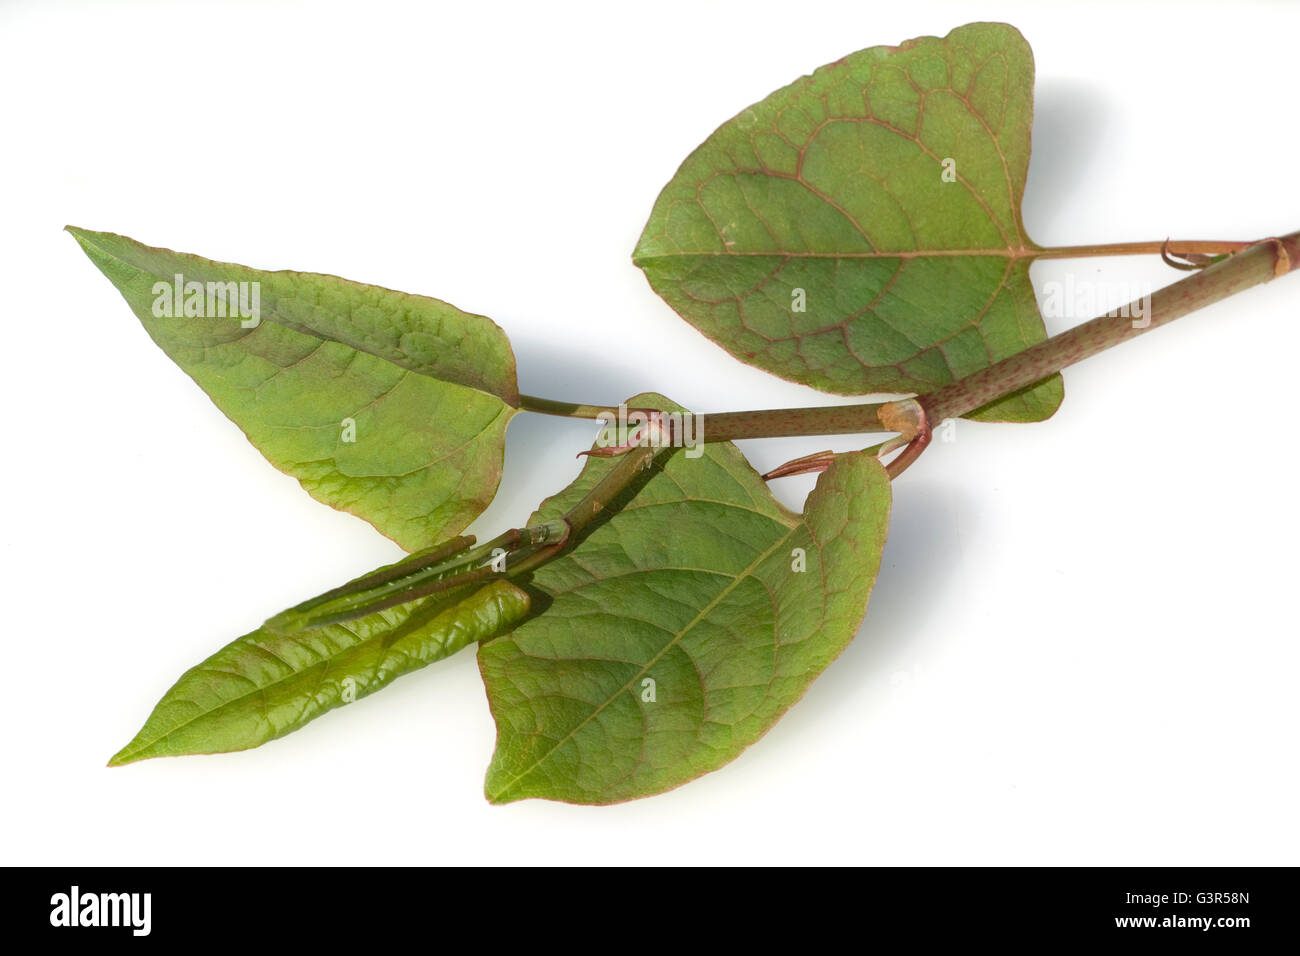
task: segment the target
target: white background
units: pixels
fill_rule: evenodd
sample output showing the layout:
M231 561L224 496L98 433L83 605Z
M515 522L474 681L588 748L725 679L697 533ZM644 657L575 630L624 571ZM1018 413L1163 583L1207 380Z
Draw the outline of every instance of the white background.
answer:
M656 195L684 157L721 122L777 87L851 51L993 18L1018 24L1038 58L1037 113L1024 219L1040 244L1264 236L1300 227L1294 48L1300 12L1280 5L759 2L621 4L145 3L0 2L0 262L4 284L3 651L0 852L4 863L850 863L1249 864L1298 862L1296 541L1300 538L1294 377L1300 346L1300 278L1254 290L1066 372L1067 403L1049 424L961 426L898 482L891 534L875 595L859 637L780 724L730 766L670 794L606 809L530 801L494 809L480 795L494 733L472 654L465 652L258 751L104 768L180 672L280 608L399 555L364 522L319 505L269 465L146 336L118 294L61 229L66 222L256 267L316 270L441 298L496 319L514 340L524 392L605 404L653 388L701 412L842 402L743 366L671 313L628 259ZM522 415L511 426L501 495L473 530L495 534L571 479L592 426ZM1146 258L1037 264L1036 284L1061 276L1165 284L1181 275ZM853 439L746 443L758 468ZM776 494L798 507L812 480L778 481Z

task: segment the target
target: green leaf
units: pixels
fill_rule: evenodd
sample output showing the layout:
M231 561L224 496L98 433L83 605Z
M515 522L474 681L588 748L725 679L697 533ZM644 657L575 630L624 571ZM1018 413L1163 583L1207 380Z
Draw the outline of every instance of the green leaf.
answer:
M146 246L121 236L68 227L89 257L119 290L156 343L187 372L274 466L296 478L315 499L362 517L408 550L417 550L464 528L490 503L500 479L505 430L518 402L513 353L503 332L487 318L462 312L447 303L318 274L283 271L267 272ZM174 295L176 277L203 285L192 295ZM223 296L217 283L247 283L237 312L237 286ZM184 315L186 300L199 315Z
M485 794L494 804L534 797L604 805L662 792L725 765L768 730L851 640L864 614L887 534L890 484L878 460L861 452L842 456L820 478L802 517L781 507L733 444L709 444L701 458L665 453L657 457L649 479L630 502L587 535L572 551L539 569L530 585L540 612L510 634L480 645L479 661L498 731L496 751L486 777ZM612 464L592 457L573 486L543 504L533 521L550 519L573 505ZM661 396L629 398L629 405L666 407Z
M720 127L689 156L659 196L633 256L655 290L683 317L738 358L789 379L837 394L925 393L1042 341L1046 334L1027 272L1040 248L1026 235L1020 209L1029 159L1034 65L1030 48L1013 26L981 22L956 29L945 38L921 37L897 47L872 47L828 65L765 98ZM1058 375L1024 393L1001 400L971 416L988 420L1039 420L1055 412L1064 392ZM953 181L943 181L946 159L954 160Z
M289 733L330 710L373 693L400 676L445 657L474 642L497 634L527 613L530 597L514 586L500 579L467 594L465 589L412 602L343 623L283 634L263 627L232 642L181 677L157 705L138 735L109 762L113 767L153 757L234 751L252 748Z

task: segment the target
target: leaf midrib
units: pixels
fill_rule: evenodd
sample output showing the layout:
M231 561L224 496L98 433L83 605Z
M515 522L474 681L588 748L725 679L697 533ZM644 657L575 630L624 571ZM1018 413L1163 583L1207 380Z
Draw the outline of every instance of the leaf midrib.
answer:
M445 384L458 385L497 399L509 408L517 408L517 381L505 395L490 389L442 378L427 369L415 368L394 361L388 356L323 333L300 322L291 322L279 314L274 299L268 305L263 320L268 321L280 328L318 341L333 343L355 352L372 356L406 372L423 376ZM117 254L98 241L94 233L78 229L73 234L80 242L89 242L103 255L143 276L161 280L162 277ZM238 343L261 328L260 324L229 342ZM229 264L252 272L263 271L235 264ZM283 273L304 275L290 270L277 270ZM514 361L511 353L512 379ZM313 274L336 279L340 277ZM176 255L172 250L163 250Z
M949 258L980 257L1009 258L1013 260L1032 259L1042 255L1043 249L1036 247L1002 247L998 248L956 249L929 249L896 251L826 252L760 251L714 250L686 251L634 256L633 261L637 266L658 260L705 257L762 257L792 259L886 259Z

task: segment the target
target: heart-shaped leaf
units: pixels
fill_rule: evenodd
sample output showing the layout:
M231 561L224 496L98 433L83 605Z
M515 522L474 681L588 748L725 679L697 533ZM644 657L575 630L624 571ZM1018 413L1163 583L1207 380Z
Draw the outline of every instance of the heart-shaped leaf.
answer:
M283 271L268 272L150 247L120 236L68 227L90 258L119 290L156 343L187 372L274 466L293 476L319 501L362 517L408 550L417 550L461 530L490 503L500 479L505 430L518 402L513 353L503 332L488 318L465 313L446 303L319 274Z
M841 456L820 478L801 516L782 508L733 444L710 444L700 458L662 452L636 496L564 555L539 569L530 585L538 612L512 633L480 645L479 661L498 731L497 747L484 785L488 799L498 803L533 797L603 805L662 792L725 765L770 728L850 641L861 621L880 562L890 509L890 482L876 458L860 453ZM576 503L612 465L592 458L572 486L542 505L533 522L554 518ZM637 407L670 407L661 396L642 395L628 401Z
M529 608L529 596L506 581L496 580L475 590L465 588L408 603L342 623L284 633L266 626L239 638L184 674L160 701L136 737L109 762L112 767L158 756L227 752L252 748L298 729L322 714L375 692L402 675L452 654L470 644L501 632L524 615Z
M978 23L957 28L945 38L921 37L897 47L874 47L852 54L772 94L724 124L691 154L661 193L633 256L654 288L678 313L738 358L784 377L836 394L925 393L1013 354L1046 337L1027 271L1040 248L1027 237L1019 212L1029 160L1034 66L1030 48L1018 31L1006 24ZM972 414L986 420L1039 420L1053 413L1064 395L1059 375Z

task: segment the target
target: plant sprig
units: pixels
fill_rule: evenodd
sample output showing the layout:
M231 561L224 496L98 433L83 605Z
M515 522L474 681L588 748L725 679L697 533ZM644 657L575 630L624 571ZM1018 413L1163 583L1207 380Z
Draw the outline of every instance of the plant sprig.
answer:
M121 236L68 227L87 254L121 292L149 333L270 460L321 501L359 515L413 554L280 612L181 676L112 765L158 756L229 751L258 746L474 643L499 735L485 790L494 803L533 797L602 804L660 793L728 763L771 727L854 636L865 610L886 541L891 483L926 451L934 428L948 418L1027 422L1048 418L1063 400L1062 369L1292 269L1300 262L1300 232L1252 241L1155 241L1041 248L1027 235L1019 212L1029 158L1034 60L1014 27L981 22L895 46L864 49L778 90L725 123L687 158L658 199L632 258L667 304L742 361L834 394L905 396L825 407L730 411L700 416L652 392L613 407L519 394L510 341L491 320L434 299L306 272L267 272L146 246ZM519 525L482 544L461 532L493 500L500 478L506 426L519 411L597 420L603 425L578 478ZM1027 273L1035 259L1150 254L1192 274L1138 301L1048 339ZM859 452L809 454L759 476L731 442L739 439L856 434L883 437ZM804 472L820 475L801 515L778 504L766 482Z

